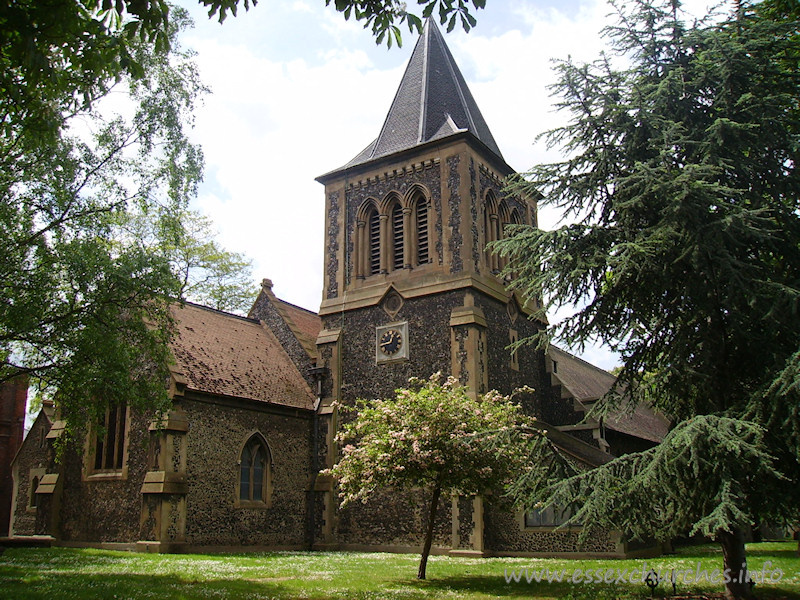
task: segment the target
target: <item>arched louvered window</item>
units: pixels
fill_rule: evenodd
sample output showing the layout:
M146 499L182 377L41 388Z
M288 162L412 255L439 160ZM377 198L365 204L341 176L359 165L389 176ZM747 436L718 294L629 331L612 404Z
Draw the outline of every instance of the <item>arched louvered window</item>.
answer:
M404 265L404 240L403 211L398 201L392 205L390 214L391 232L391 245L392 255L391 268L394 270L402 269Z
M367 248L368 252L367 257L367 268L366 275L372 275L380 272L380 220L377 209L373 207L368 211L367 218Z
M486 195L484 207L484 229L485 251L485 257L488 268L492 273L496 273L499 269L499 263L497 255L492 252L488 246L490 243L498 240L500 235L500 226L496 199L491 189Z
M416 201L414 209L414 217L416 229L416 238L417 264L422 265L430 262L429 238L429 216L428 201L423 197L419 197Z
M498 235L496 239L500 240L507 237L506 228L512 221L511 213L505 200L501 200L498 206ZM497 255L497 270L500 271L506 267L508 263L507 257Z
M508 233L505 229L507 225L519 225L523 222L519 212L515 207L511 212L507 224L503 224L503 237L508 237ZM499 265L502 268L506 267L509 261L507 257L501 257ZM507 281L516 277L516 274L507 274L506 279Z
M242 450L239 466L239 490L238 497L241 504L257 504L269 505L271 492L271 457L268 448L260 435L254 435L248 441Z

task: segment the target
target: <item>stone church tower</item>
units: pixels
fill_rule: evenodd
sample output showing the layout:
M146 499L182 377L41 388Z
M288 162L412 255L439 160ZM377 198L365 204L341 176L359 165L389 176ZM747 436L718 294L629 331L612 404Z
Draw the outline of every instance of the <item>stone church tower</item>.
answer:
M523 306L519 297L507 291L499 275L502 259L485 251L486 243L499 238L508 223L536 224L536 201L504 193L504 179L514 172L506 163L438 28L429 18L413 52L378 138L347 164L316 179L325 185L326 229L323 299L320 310L323 328L318 339L320 366L330 369L329 388L324 392L322 413L330 415L327 458L329 465L336 453L331 437L336 428L336 411L326 407L334 400L349 405L359 398L389 397L412 376L427 377L436 372L454 376L478 394L494 388L506 394L525 384L542 391L551 390L543 353L527 346L511 353L508 344L533 334L544 324L530 318L534 306ZM385 523L398 521L397 509L384 506L354 520L333 522L335 498L326 493L325 537L339 546L369 543L365 537L371 531L402 546L407 534ZM449 540L449 524L442 545L483 550L482 533L471 530L472 543ZM483 519L474 518L473 528L481 528ZM531 412L542 413L540 406L529 406ZM530 398L530 404L542 405L541 399ZM419 539L414 535L406 542L416 545Z

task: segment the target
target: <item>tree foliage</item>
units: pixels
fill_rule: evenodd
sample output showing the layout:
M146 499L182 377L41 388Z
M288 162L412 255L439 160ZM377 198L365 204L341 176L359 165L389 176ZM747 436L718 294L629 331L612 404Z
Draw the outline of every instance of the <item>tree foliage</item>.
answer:
M0 158L0 348L0 382L25 373L40 390L58 391L56 398L69 427L102 414L109 403L124 403L141 410L167 407L167 368L171 359L167 343L172 330L168 304L187 294L199 295L190 285L198 270L196 260L202 250L204 271L225 270L229 287L248 267L241 257L220 250L216 244L197 238L208 233L187 208L202 175L202 152L185 137L197 96L203 92L191 54L182 50L175 40L189 20L182 10L173 10L165 43L135 36L128 39L124 26L112 32L114 21L98 7L61 15L61 4L50 14L40 13L45 4L16 2L2 16L17 29L3 27L0 36L11 42L2 47ZM136 215L152 235L132 235L131 225ZM175 252L192 248L194 263L182 265ZM219 303L230 302L231 292L220 288ZM64 21L46 28L47 19L61 16Z
M755 482L766 486L785 483L786 477L778 470L775 458L767 451L764 442L765 430L754 423L715 415L701 415L680 423L667 435L662 443L646 451L623 456L601 467L589 470L580 470L556 452L549 460L535 461L511 487L512 495L526 495L531 489L539 492L534 500L570 509L573 523L586 523L580 535L585 540L599 529L619 529L640 540L653 538L665 541L678 537L699 535L714 537L718 531L730 529L753 517L747 496Z
M158 207L156 216L152 212L130 211L122 216L121 228L125 239L137 239L152 252L167 259L172 272L178 279L178 298L184 298L220 310L247 314L254 301L258 291L252 279L252 261L241 254L225 250L215 238L216 234L211 219L193 210L182 207Z
M0 380L26 372L38 386L59 390L59 404L76 419L101 413L110 401L162 407L166 401L165 379L169 355L166 343L170 329L167 299L176 298L180 288L167 260L135 239L121 237L120 218L133 206L144 211L161 206L182 206L195 191L202 167L202 153L187 141L182 127L191 120L192 105L201 88L190 55L181 51L174 39L186 19L177 12L170 33L173 51L153 52L152 44L135 42L128 48L142 68L139 78L113 81L74 71L69 56L61 57L53 75L27 81L22 70L4 70L4 77L17 77L13 93L0 95L0 110L4 117L0 148L0 279L3 301L0 305ZM115 107L96 102L120 88ZM82 93L72 77L89 77Z
M558 63L558 107L570 117L565 125L547 133L549 144L563 148L566 160L537 167L513 185L519 192L540 195L578 220L550 232L517 226L512 237L495 246L511 258L508 269L518 276L515 285L530 296L545 295L551 307L578 304L584 307L546 332L577 346L595 337L619 352L624 362L619 381L638 401L647 401L679 423L672 437L649 455L625 457L533 497L563 498L566 489L590 511L607 514L606 524L652 523L646 496L656 468L663 481L686 482L685 473L716 465L720 471L694 482L695 491L671 498L672 517L686 529L711 533L721 540L766 517L797 520L800 429L798 390L800 323L800 174L797 170L800 128L800 41L797 23L790 14L756 12L744 1L730 18L687 26L676 4L639 0L617 6L621 22L606 32L628 66L619 69L608 55L590 64ZM673 534L667 520L649 533ZM729 595L747 595L746 586L728 587ZM753 472L751 477L736 475L736 464ZM617 503L619 490L627 489L629 502ZM656 494L669 491L667 483L654 488Z
M463 29L467 32L478 23L471 11L485 8L486 0L418 0L417 4L424 6L420 16L407 11L407 3L396 0L325 0L327 6L332 5L348 19L352 16L357 20L364 22L364 27L371 29L378 45L385 40L390 49L394 40L398 46L402 46L402 34L399 25L406 24L410 32L422 32L422 19L437 17L442 25L446 25L448 33L460 23Z
M425 381L412 379L410 388L397 390L394 399L360 400L355 408L355 418L341 429L336 439L342 447L341 458L330 472L337 480L343 507L354 501L366 502L371 495L388 487L404 489L423 488L431 491L427 527L418 576L424 580L427 559L431 544L434 520L441 494L456 493L470 495L501 489L523 468L527 454L525 438L538 439L542 434L532 429L520 406L495 391L476 397L450 376L443 384L438 374Z

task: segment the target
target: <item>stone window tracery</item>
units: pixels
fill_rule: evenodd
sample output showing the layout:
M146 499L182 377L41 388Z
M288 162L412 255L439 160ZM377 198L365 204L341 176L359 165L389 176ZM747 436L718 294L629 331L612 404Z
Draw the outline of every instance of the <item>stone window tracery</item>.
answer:
M413 247L416 248L416 264L421 265L428 264L430 260L429 229L429 202L422 193L418 193L412 201L412 216L414 228L414 234L412 240Z
M260 435L254 434L243 447L240 457L239 464L238 492L237 496L240 506L269 506L271 501L271 489L272 485L271 470L271 454L267 445Z
M392 256L390 270L401 270L404 266L404 224L403 211L399 202L395 201L392 205L390 213L391 221L391 240L390 249Z
M354 262L357 278L362 279L378 274L413 268L420 265L428 264L431 260L430 235L430 212L431 204L426 194L422 190L416 189L401 200L395 191L387 195L379 208L376 200L370 198L362 204L358 212Z

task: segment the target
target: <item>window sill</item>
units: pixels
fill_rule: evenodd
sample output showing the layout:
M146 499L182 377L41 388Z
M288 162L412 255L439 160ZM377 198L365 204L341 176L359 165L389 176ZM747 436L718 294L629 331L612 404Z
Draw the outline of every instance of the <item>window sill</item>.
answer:
M123 480L127 478L127 474L125 470L120 470L118 471L109 471L93 472L88 474L85 479L87 481L104 481Z
M263 510L271 508L271 503L259 501L241 500L235 501L235 508L246 509L259 510Z

